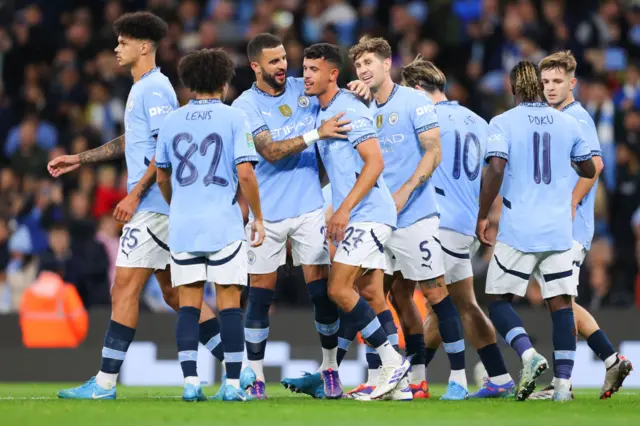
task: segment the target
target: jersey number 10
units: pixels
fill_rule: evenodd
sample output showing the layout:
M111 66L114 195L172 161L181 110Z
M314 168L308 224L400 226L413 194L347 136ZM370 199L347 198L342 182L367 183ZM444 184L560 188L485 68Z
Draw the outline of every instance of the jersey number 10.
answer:
M473 181L478 177L480 171L481 153L481 148L480 143L476 135L472 133L467 133L464 139L464 146L462 146L460 133L456 129L455 134L455 145L453 171L453 176L457 181L461 175L461 168L463 168L468 180ZM476 163L472 168L469 165L469 155L472 148L471 144L475 153ZM461 147L463 152L461 157Z
M208 186L212 184L226 187L229 183L227 179L215 175L218 166L222 155L223 142L221 137L218 133L213 133L209 135L201 142L199 148L197 143L191 144L193 138L191 134L187 133L180 133L175 136L172 141L172 146L175 156L179 161L176 171L176 179L180 186L188 186L194 183L198 177L198 171L196 166L189 160L198 150L201 156L205 156L210 145L214 145L214 153L208 173L203 179L204 186ZM185 154L179 154L178 147L181 141L185 141L190 144ZM186 168L189 170L189 175L183 176Z
M540 142L541 136L539 132L534 132L533 137L533 146L534 180L536 184L540 184L541 181L548 185L551 181L551 170L550 147L551 135L547 132L542 133L542 172L541 174L540 159Z

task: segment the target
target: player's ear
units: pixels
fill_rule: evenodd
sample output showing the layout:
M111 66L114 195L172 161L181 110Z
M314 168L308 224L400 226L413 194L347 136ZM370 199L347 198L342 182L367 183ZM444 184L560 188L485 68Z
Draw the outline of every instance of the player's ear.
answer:
M340 71L336 68L335 68L330 71L330 81L333 82L338 80L339 72Z
M392 66L392 62L391 58L385 58L383 62L385 72L389 72L390 71Z
M152 49L151 43L147 41L142 41L140 45L140 50L142 57L151 53Z
M574 77L572 77L570 81L570 89L572 90L576 87L577 81L578 80Z
M227 99L226 98L229 88L229 83L225 83L222 89L221 99L223 102Z
M251 67L254 72L254 73L258 74L261 72L261 68L258 62L252 61L251 60L250 65Z

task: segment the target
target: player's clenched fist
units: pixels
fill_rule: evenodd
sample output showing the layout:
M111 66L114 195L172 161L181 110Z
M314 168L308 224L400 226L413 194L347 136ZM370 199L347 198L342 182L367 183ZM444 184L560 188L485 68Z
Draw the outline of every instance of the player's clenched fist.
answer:
M48 171L52 177L57 177L75 170L81 166L80 159L78 155L63 155L58 157L57 157L50 161L47 166Z
M254 220L251 225L251 240L250 245L253 247L258 247L262 245L264 241L265 237L264 225L262 220Z

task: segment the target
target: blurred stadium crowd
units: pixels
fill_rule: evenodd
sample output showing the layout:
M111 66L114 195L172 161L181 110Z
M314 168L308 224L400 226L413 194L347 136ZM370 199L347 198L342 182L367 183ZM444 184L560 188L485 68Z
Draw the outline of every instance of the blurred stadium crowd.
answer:
M428 1L352 0L0 0L0 139L3 143L0 155L0 312L16 311L21 295L35 280L41 265L54 266L68 282L74 284L86 307L109 304L109 287L113 277L120 230L110 213L126 192L126 171L123 162L102 165L94 169L85 167L54 182L45 171L48 160L63 153L77 153L104 143L122 133L124 105L132 82L128 71L117 66L113 52L117 42L110 25L122 12L145 9L155 12L169 22L169 36L159 45L158 64L174 84L183 105L191 94L178 86L177 64L182 54L201 47L223 47L233 54L239 66L227 102L249 87L255 79L244 54L247 41L260 32L273 32L285 41L291 76L301 76L303 47L321 41L338 44L346 50L364 33L386 37L394 49L394 75L417 54L434 61L447 73L447 94L488 119L513 105L506 72L522 58L537 62L550 52L570 48L579 60L577 97L595 119L602 147L605 170L599 184L596 206L596 236L581 277L580 299L587 307L640 305L640 281L638 277L640 221L640 0L432 0ZM308 303L300 271L286 266L278 283L281 303ZM153 310L163 310L162 296L152 281L145 295L145 306ZM524 303L541 304L534 285ZM490 252L476 260L479 273L486 269ZM344 83L356 76L350 68L340 73Z

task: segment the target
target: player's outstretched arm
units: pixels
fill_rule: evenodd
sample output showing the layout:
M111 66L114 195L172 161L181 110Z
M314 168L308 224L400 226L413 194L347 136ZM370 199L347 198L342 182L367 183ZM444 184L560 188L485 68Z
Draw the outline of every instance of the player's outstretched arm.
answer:
M427 181L431 176L440 163L442 157L441 146L440 128L436 127L418 134L419 141L425 152L411 178L400 187L393 195L398 213L403 209L412 192Z
M489 161L489 166L483 180L480 196L480 204L476 229L476 234L481 243L490 246L493 244L486 233L489 223L488 217L495 199L497 197L503 181L505 168L507 160L500 157L491 157Z
M73 155L64 155L57 157L48 163L47 168L52 177L57 177L75 170L81 165L94 163L116 159L123 157L125 150L125 136L122 135L97 148Z
M156 181L165 201L170 205L172 197L171 174L171 167L163 168L157 168L153 167L156 169Z
M242 193L246 199L253 215L254 219L251 225L252 231L250 244L254 247L260 246L263 242L265 237L265 233L263 225L263 219L257 179L251 162L245 162L237 165L239 183Z
M364 163L364 165L353 187L340 206L333 214L327 226L327 235L335 242L339 242L343 240L345 231L349 221L352 209L369 193L376 184L384 168L384 162L382 153L380 149L378 138L374 137L366 140L357 145L356 148Z
M347 139L346 133L352 129L348 126L350 119L339 120L345 113L339 113L323 124L318 128L297 137L280 141L273 141L269 130L265 130L253 137L256 150L266 161L274 163L286 157L303 151L309 146L321 139Z

